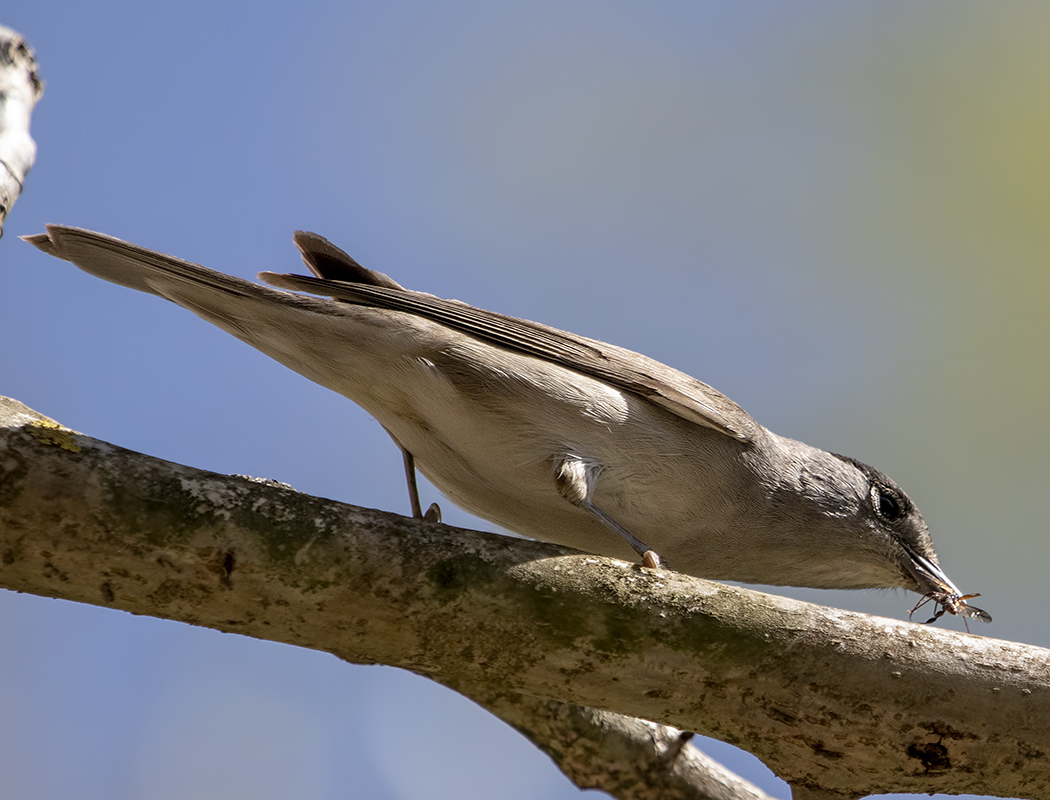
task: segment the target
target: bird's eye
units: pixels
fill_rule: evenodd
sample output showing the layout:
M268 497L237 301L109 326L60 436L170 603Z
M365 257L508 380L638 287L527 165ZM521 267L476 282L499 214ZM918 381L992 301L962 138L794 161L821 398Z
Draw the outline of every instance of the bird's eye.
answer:
M878 487L872 487L872 499L873 505L878 515L887 521L892 522L900 518L902 514L902 509L900 501L894 496L885 490Z

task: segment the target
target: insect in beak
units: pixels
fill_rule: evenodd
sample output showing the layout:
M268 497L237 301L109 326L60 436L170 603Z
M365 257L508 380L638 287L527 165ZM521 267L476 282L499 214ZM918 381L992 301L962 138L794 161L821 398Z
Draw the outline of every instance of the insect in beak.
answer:
M930 560L904 545L905 551L909 557L906 567L922 588L932 588L909 610L909 618L927 603L934 602L935 614L922 624L933 623L946 613L962 617L965 628L969 632L968 619L975 619L987 623L992 621L992 616L982 609L968 605L966 601L975 597L980 597L979 593L963 595L941 568Z
M928 624L933 623L947 612L953 615L961 616L968 633L969 631L967 618L975 619L987 623L992 621L992 616L982 609L969 605L965 601L975 597L980 597L979 593L964 595L954 592L941 590L939 591L932 591L924 595L909 612L909 618L923 606L930 602L934 603L935 611L934 615L922 624Z

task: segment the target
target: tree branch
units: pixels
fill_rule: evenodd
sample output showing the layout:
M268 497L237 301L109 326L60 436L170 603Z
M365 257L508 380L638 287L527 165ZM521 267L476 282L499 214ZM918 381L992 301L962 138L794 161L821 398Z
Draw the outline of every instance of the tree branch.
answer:
M518 694L503 693L497 696L471 697L478 703L516 728L551 757L577 787L603 790L615 797L644 800L772 800L765 793L688 744L689 734L675 728L611 712Z
M1033 798L1050 797L1050 650L836 610L571 551L557 546L450 528L298 494L281 485L200 471L143 456L42 421L11 400L0 412L7 420L0 432L0 585L20 591L87 602L331 652L351 662L393 664L432 678L475 698L523 729L509 710L518 695L584 706L716 736L753 752L804 796L859 796L890 791L964 793ZM651 744L658 754L666 740Z
M7 215L20 195L25 179L35 160L36 146L30 134L30 120L33 109L43 92L43 82L38 76L33 52L18 33L0 25L0 237L3 233L3 225Z

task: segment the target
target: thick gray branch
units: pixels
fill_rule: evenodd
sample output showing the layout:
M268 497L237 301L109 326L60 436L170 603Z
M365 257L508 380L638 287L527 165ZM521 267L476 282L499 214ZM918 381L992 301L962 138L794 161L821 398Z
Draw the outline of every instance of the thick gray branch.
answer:
M35 160L36 146L30 135L30 119L33 109L43 92L43 83L38 76L33 52L18 33L0 25L0 237L6 216L20 195L25 179Z
M721 738L753 752L804 796L858 796L889 791L967 793L1030 798L1050 798L1050 652L1038 648L841 611L581 554L550 545L449 528L301 495L283 487L199 471L142 456L12 411L8 428L0 430L0 585L21 591L88 602L332 652L352 662L389 664L413 670L493 705L515 693L643 718Z
M521 694L493 693L490 687L474 687L468 682L456 682L459 691L515 727L551 757L560 769L580 788L602 789L621 800L742 800L771 800L763 791L718 764L693 747L683 745L685 734L675 728L609 712ZM26 426L40 442L73 448L71 434L57 423L8 398L0 397L0 455L3 451L2 428ZM0 586L4 570L0 560ZM146 462L159 463L143 456Z

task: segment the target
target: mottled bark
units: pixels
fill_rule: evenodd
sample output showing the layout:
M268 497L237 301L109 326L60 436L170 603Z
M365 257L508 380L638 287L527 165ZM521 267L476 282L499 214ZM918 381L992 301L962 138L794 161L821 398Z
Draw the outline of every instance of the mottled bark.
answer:
M62 428L9 401L0 410L0 585L327 651L352 662L392 664L428 676L476 699L532 737L573 776L594 769L573 759L571 726L552 736L542 731L548 720L572 712L546 700L648 720L725 739L755 754L793 786L797 797L859 796L892 791L966 793L1032 798L1050 797L1050 653L1044 649L832 609L579 553L552 545L462 530L305 496L282 485L204 472L137 454ZM688 768L688 759L663 757L678 731L662 729L649 738L637 727L627 739L649 739L650 759L637 758L633 797L646 797L670 773L654 771L653 763ZM517 719L513 710L519 696L533 705L534 715ZM607 763L623 765L617 737ZM614 792L615 778L593 784Z

